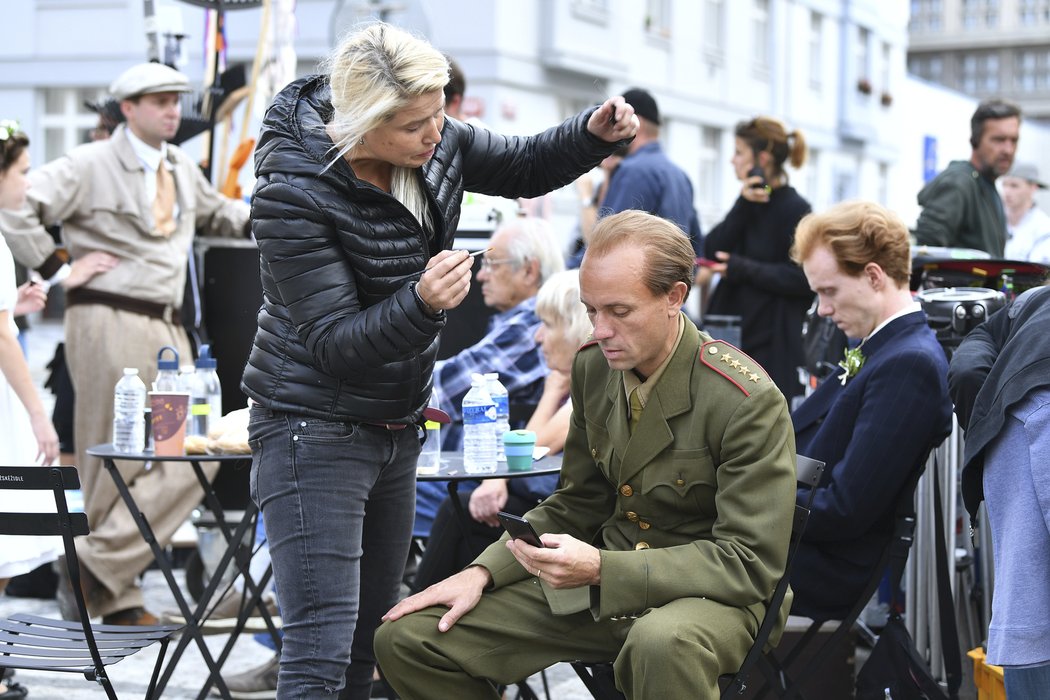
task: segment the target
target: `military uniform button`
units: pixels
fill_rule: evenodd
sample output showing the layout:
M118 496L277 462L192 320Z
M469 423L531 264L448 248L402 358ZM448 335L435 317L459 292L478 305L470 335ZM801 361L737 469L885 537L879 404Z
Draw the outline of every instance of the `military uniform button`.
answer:
M629 484L625 484L620 487L619 491L621 495L625 497L629 497L633 495L633 488Z
M680 478L675 481L676 486L683 486L685 485L685 481Z
M639 541L635 546L635 550L645 550L650 548L650 545L644 541Z
M596 448L592 448L591 451L592 458L595 458L596 460L597 452Z
M640 521L638 524L639 526L642 530L646 530L650 529L651 525L650 523L644 521Z
M637 513L631 511L627 511L625 515L628 520L632 522L636 522L638 520L638 516Z
M709 354L716 355L719 353L718 347L712 346L708 349Z

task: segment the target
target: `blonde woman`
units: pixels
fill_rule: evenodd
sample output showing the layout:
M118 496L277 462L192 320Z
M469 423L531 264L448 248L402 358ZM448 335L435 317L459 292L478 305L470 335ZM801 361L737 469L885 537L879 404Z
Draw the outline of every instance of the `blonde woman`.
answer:
M264 302L259 314L259 326L242 385L256 405L251 410L252 494L263 511L284 625L277 698L330 698L347 684L341 698L369 698L374 664L373 633L383 614L395 601L413 525L418 422L430 395L438 335L447 311L458 306L468 292L472 259L462 250L452 250L463 190L506 197L536 196L571 182L635 134L637 119L619 96L535 137L507 137L445 117L443 89L449 78L448 60L428 43L392 26L380 23L364 27L342 41L328 60L326 73L291 82L275 99L264 119L255 158L258 179L252 203L252 229L260 250Z

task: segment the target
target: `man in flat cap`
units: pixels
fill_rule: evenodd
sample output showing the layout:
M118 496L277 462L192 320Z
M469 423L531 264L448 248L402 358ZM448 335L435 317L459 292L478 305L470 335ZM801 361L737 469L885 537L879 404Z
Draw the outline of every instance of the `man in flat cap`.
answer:
M110 441L113 417L113 390L125 367L135 367L148 386L155 376L157 351L164 345L174 346L185 360L192 358L190 342L180 320L188 256L196 229L212 235L244 236L249 212L247 204L220 195L189 156L169 142L180 126L180 94L190 90L186 76L162 64L146 63L129 68L112 83L110 90L127 122L117 127L109 140L87 143L31 173L28 200L22 210L0 212L0 226L16 259L63 285L66 295L65 336L67 360L75 391L75 449L92 534L77 541L83 587L91 614L110 624L155 624L156 618L145 611L137 579L153 557L100 460L86 456L86 448ZM148 472L142 461L119 463L140 511L144 513L159 541L166 544L203 496L192 470L182 465L154 462ZM61 247L45 230L45 226L62 223ZM72 620L77 608L65 603L62 613Z
M1037 190L1047 189L1047 185L1040 180L1038 169L1033 163L1018 163L1000 180L1001 194L1007 221L1007 239L1005 249L1005 258L1009 260L1025 261L1050 264L1050 216L1036 205L1034 197Z
M631 88L623 93L624 100L633 107L641 123L635 139L626 147L623 160L610 179L599 215L603 216L631 209L640 210L671 220L688 236L698 257L702 255L702 236L698 217L693 202L693 189L687 174L669 159L663 151L659 140L661 117L656 101L648 91L640 88Z

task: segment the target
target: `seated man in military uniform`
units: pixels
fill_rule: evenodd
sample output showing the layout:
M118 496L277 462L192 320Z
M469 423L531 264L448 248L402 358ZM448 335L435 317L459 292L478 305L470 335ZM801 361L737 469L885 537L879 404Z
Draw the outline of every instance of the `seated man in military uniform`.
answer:
M509 685L561 660L613 661L617 684L629 698L716 697L718 675L735 672L749 649L786 559L795 496L794 439L785 400L760 367L736 349L701 333L680 310L692 283L694 254L687 238L670 221L630 210L599 221L580 268L581 297L594 326L593 340L578 352L572 368L572 416L559 490L526 515L542 537L543 549L503 537L463 571L401 602L387 614L374 643L385 676L403 698L497 698L494 682Z

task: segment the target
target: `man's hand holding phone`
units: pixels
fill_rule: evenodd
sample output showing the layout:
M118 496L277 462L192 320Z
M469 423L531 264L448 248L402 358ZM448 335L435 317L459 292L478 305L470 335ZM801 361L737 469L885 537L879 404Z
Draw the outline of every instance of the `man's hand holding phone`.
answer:
M567 534L546 534L540 537L526 519L500 512L499 518L513 539L507 542L507 547L522 566L532 575L543 580L554 589L565 589L600 584L601 555L598 549ZM528 540L536 540L538 544L533 544Z

